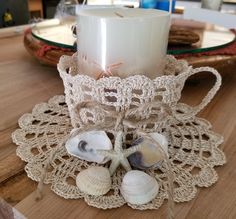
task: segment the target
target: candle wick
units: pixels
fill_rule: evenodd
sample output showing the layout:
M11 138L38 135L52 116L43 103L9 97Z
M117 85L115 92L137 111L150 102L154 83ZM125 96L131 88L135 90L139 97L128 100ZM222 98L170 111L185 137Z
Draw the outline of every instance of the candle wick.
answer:
M119 12L114 12L116 15L123 18L124 16L118 13Z

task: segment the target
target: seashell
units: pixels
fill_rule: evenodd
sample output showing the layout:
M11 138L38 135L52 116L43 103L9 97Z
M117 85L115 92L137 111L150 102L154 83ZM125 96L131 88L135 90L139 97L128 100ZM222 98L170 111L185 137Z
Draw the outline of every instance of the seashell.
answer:
M127 202L131 204L135 204L140 205L145 204L149 202L154 199L157 195L159 190L159 186L155 178L154 178L150 176L144 172L136 170L132 170L132 171L127 172L124 177L121 186L120 191L122 195Z
M106 194L111 188L111 179L110 174L108 169L104 167L91 167L87 169L82 171L77 175L76 180L76 185L78 186L79 190L87 194L97 196Z
M153 143L153 142L146 138L139 138L132 144L135 145L141 145L141 146L135 153L131 154L128 158L129 161L132 166L141 169L147 169L149 168L158 166L160 163L164 158L163 156L157 147L157 145ZM151 137L156 141L157 141L164 151L165 151L167 155L168 157L168 143L166 137L160 134L156 133L150 133Z
M90 162L94 162L102 164L107 162L110 159L102 155L96 153L96 150L111 150L112 148L112 144L110 140L104 131L88 131L90 132L85 132L75 136L69 139L68 140L65 145L66 148L68 153L79 158Z

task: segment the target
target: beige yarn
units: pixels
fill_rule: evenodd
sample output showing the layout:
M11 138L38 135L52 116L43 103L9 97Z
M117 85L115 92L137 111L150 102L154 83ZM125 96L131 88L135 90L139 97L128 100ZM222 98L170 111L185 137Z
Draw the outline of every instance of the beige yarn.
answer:
M157 132L161 133L169 139L169 147L170 163L173 174L174 185L173 198L175 202L182 202L191 200L196 194L197 187L207 187L217 181L217 175L213 167L225 164L225 156L218 146L223 142L223 138L210 130L211 126L206 120L196 118L195 115L209 103L221 85L221 78L217 71L208 67L194 69L184 61L178 61L171 56L167 56L166 60L165 75L152 80L143 75L138 75L123 79L117 77L103 78L96 80L85 75L78 74L79 70L76 64L77 56L63 56L57 66L64 83L66 96L55 96L46 103L36 105L32 113L23 115L19 121L20 128L12 134L13 141L18 145L17 154L27 162L25 169L29 177L39 182L43 175L44 182L52 184L51 189L60 196L72 199L83 198L89 205L104 209L120 207L126 203L119 191L120 185L125 172L122 168L118 169L112 177L112 191L106 195L97 197L84 194L75 186L75 177L82 169L99 164L87 162L71 156L67 152L63 143L73 128L82 128L89 127L95 124L103 124L107 118L107 112L98 105L106 105L107 111L121 115L124 121L137 120L133 128L125 127L124 131L134 139L138 136L137 130L142 133ZM211 71L216 77L216 83L199 105L195 107L190 107L185 104L178 103L182 89L187 78L201 71ZM150 203L143 205L128 205L133 208L142 210L159 208L168 195L167 169L163 162L159 169L152 169L145 171L150 175L156 178L160 186L160 190L156 198ZM114 136L116 129L120 122L114 127L103 127L110 136ZM79 107L86 101L94 101L99 103L93 107ZM44 176L45 166L49 167ZM48 165L49 157L53 161ZM148 106L140 109L139 105ZM161 103L159 105L151 103ZM122 112L131 112L126 114Z

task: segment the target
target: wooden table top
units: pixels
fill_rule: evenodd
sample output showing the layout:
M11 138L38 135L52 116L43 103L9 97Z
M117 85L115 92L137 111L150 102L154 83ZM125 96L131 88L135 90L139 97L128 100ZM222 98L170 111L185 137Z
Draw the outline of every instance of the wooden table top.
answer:
M16 145L12 143L11 137L11 133L18 127L17 122L20 116L25 113L30 112L35 104L46 101L54 95L63 94L63 84L56 69L44 66L40 64L27 53L23 46L23 36L16 37L4 38L0 39L0 147L0 196L22 213L29 219L65 219L80 218L87 219L98 218L102 219L135 218L135 219L162 218L166 218L166 202L160 209L144 211L133 210L126 206L116 209L106 211L87 206L83 200L66 200L59 197L49 190L49 186L45 186L44 191L44 198L36 203L34 190L36 187L36 183L29 179L24 172L24 167L25 163L18 158L15 153ZM219 179L217 183L208 188L200 188L196 197L191 201L187 203L176 204L175 209L175 216L179 219L208 219L236 218L236 172L235 170L236 162L236 82L235 65L226 64L218 70L224 72L223 84L220 90L214 99L200 115L211 122L213 126L213 130L223 135L225 140L220 147L223 148L227 158L227 164L221 167L216 168L219 175ZM198 103L212 85L214 81L213 77L208 79L200 80L195 83L187 84L184 89L182 101L193 105Z

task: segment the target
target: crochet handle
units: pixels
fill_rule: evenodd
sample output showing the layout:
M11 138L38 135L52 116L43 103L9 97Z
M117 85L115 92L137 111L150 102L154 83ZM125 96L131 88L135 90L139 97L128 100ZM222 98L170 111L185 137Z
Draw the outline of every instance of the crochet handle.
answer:
M220 88L222 79L220 73L219 75L218 71L213 68L209 67L202 67L194 69L193 69L188 73L188 77L186 79L193 75L194 75L201 72L209 72L213 74L216 78L216 81L214 85L204 98L202 99L201 103L196 106L193 106L192 109L192 113L188 115L185 116L186 119L190 118L194 116L207 106L208 102L209 104L210 102L215 95L219 89Z

